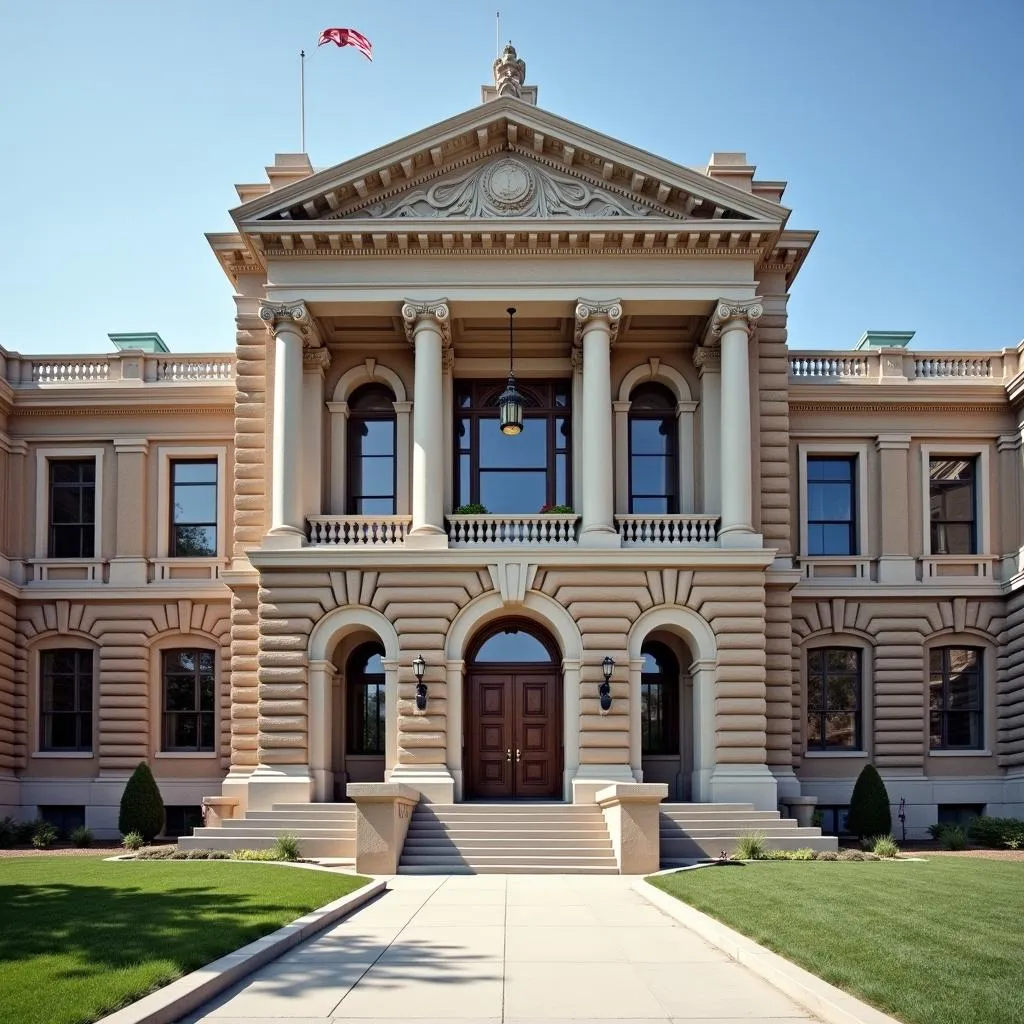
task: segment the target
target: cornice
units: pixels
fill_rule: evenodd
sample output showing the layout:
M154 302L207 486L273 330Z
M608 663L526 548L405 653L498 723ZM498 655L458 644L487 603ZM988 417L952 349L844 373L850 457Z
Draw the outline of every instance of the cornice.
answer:
M536 249L521 246L509 248L499 245L486 248L442 246L412 249L390 246L382 248L371 247L354 247L342 250L329 248L303 249L265 248L262 253L268 258L287 260L309 258L361 258L384 257L388 258L453 257L528 257L532 259L550 257L598 258L611 256L734 259L741 258L757 259L761 254L760 250L747 247L706 249L670 248L649 248L604 246L598 249L583 246ZM451 234L463 234L454 230Z
M868 400L854 401L801 400L793 398L791 391L789 405L791 411L830 413L946 413L960 415L995 410L1000 406L1008 407L1004 399L993 398L955 403L948 402L948 396L942 396L944 400L931 402L926 399L915 402L909 400L877 401Z
M95 415L124 417L143 415L182 415L186 416L207 415L213 412L221 412L233 416L235 396L234 388L219 404L202 405L156 404L141 406L130 406L120 403L101 404L94 402L70 405L66 402L56 401L51 405L35 405L26 407L19 404L13 412L18 417L58 417Z

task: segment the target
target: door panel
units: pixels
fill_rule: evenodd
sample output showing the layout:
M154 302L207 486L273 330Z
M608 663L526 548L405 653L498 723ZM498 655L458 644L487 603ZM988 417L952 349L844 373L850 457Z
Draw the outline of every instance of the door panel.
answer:
M469 752L473 769L472 790L474 796L497 798L511 797L514 792L514 762L508 757L514 746L511 724L514 720L513 703L513 681L511 675L489 675L474 678L470 706Z
M558 761L560 725L554 699L556 680L549 674L544 676L518 674L514 677L515 687L515 730L517 754L515 787L517 796L537 798L558 798L561 794Z

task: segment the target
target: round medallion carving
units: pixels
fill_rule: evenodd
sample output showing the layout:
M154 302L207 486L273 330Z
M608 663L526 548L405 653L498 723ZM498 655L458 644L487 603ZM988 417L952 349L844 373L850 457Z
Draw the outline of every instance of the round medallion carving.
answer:
M521 212L532 202L536 188L536 182L532 171L514 159L505 159L498 162L486 175L483 183L485 192L489 200L500 212L509 213Z

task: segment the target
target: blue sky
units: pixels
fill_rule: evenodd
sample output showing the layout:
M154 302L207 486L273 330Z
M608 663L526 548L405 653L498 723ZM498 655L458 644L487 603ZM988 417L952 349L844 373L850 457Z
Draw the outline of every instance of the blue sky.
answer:
M791 299L790 342L796 347L851 347L865 329L917 330L914 348L1001 348L1024 338L1024 205L1019 198L1024 140L1024 77L1019 73L1024 7L1020 0L779 0L503 0L379 0L375 4L319 0L98 0L0 1L0 36L5 48L0 188L7 199L0 290L3 312L0 345L24 352L106 351L108 332L157 330L176 351L229 349L234 342L231 291L202 234L229 229L234 183L260 181L275 152L298 150L298 50L307 48L307 150L317 168L340 162L473 106L495 53L495 9L502 9L502 37L513 39L540 91L540 106L677 162L703 166L712 150L745 150L763 178L789 180L790 226L821 231ZM316 49L317 33L328 25L358 27L376 44L373 65L352 50Z

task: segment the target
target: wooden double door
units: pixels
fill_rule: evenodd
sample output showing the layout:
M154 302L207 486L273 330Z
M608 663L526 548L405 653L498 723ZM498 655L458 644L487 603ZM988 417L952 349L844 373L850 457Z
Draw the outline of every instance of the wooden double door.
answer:
M561 682L556 668L499 668L472 670L468 677L467 719L465 725L467 739L464 763L466 797L470 799L562 799L561 704Z

